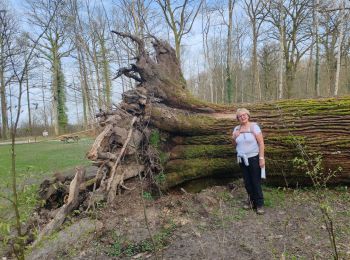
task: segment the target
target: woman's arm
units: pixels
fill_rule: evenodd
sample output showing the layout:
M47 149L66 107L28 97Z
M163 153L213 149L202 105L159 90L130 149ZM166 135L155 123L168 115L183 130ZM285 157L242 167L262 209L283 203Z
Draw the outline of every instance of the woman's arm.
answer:
M262 133L261 132L257 134L256 133L256 138L259 148L259 164L261 168L265 167L265 163L264 148L264 141Z
M236 138L240 135L240 131L238 129L234 129L234 131L232 133L232 144L235 145L236 145Z

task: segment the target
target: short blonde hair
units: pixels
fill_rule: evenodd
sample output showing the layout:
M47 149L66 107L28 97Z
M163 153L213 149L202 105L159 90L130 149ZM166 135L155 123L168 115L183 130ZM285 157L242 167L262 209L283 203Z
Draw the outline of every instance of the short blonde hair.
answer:
M250 111L248 109L244 108L238 108L236 112L236 118L238 121L238 114L241 114L246 113L247 114L249 119L250 119Z

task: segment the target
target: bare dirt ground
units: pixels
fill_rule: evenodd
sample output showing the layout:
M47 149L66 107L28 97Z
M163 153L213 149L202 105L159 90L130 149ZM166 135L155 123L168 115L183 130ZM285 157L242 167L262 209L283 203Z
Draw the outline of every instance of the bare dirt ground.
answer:
M241 181L235 182L235 188L231 190L224 186L215 186L194 194L182 192L173 192L156 199L147 192L141 192L140 183L136 180L126 185L135 189L120 195L112 207L101 206L92 213L82 213L68 221L64 228L41 245L27 254L27 259L332 259L333 252L326 226L323 220L315 190L288 190L264 187L266 208L266 215L258 215L252 210L247 211L241 208L246 195ZM322 200L323 206L328 207L333 222L339 259L350 259L350 194L345 187L337 190L325 191L328 202Z

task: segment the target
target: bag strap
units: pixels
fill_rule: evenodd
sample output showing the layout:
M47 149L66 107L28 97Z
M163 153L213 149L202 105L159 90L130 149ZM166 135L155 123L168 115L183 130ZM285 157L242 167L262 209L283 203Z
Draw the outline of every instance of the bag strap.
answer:
M257 123L253 122L251 122L250 125L250 131L254 136L256 140L256 134L254 130L255 125L257 125Z
M254 126L255 128L256 123L252 122L250 124L250 132L252 132L255 136Z
M256 125L258 124L254 122L250 122L250 131L254 136L256 140L256 134L254 130L255 125ZM237 128L234 129L237 129L239 131L240 131L241 125L238 125Z

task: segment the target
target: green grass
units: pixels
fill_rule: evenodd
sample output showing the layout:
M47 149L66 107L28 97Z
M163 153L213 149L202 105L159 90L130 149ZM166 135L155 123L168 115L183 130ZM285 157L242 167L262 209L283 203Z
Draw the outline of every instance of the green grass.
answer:
M275 207L284 203L286 198L286 191L280 188L276 188L266 187L267 186L263 187L264 199L264 205L267 207Z
M67 170L72 168L77 165L81 165L85 166L89 164L89 160L85 158L85 154L90 148L93 142L93 139L83 139L76 143L63 143L59 141L48 141L37 143L21 144L17 144L15 148L16 156L16 166L18 197L21 221L26 221L31 214L33 209L37 203L37 193L39 185L44 178L51 176L54 172ZM11 163L11 145L0 145L0 193L1 197L12 198ZM12 208L7 200L0 198L0 239L7 236L14 221Z
M49 141L37 143L21 144L16 145L16 169L19 182L26 179L28 177L32 178L45 176L58 171L69 169L77 165L88 165L89 161L84 156L91 146L93 141L92 139L83 139L76 143L70 143L66 144L59 141ZM11 179L11 145L0 145L0 176L3 184L8 185Z

